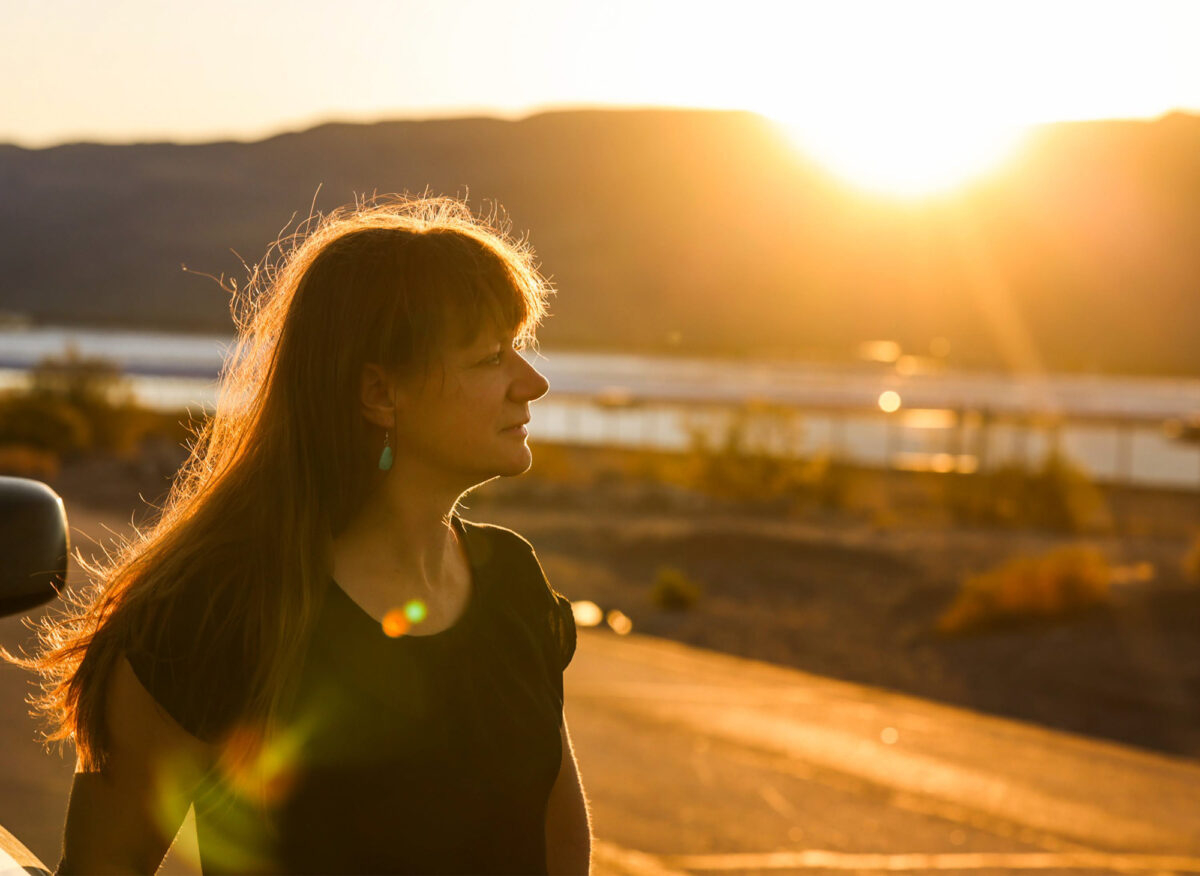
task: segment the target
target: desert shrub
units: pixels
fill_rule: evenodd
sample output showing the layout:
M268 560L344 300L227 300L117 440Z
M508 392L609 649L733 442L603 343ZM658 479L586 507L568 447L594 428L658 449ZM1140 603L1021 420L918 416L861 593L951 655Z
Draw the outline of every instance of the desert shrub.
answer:
M177 413L165 413L144 408L135 403L129 381L114 364L101 358L81 356L73 349L62 356L47 357L31 370L28 389L7 394L0 399L0 444L21 446L67 456L96 451L128 455L148 436L160 436L174 443L183 443L192 433Z
M44 357L30 372L30 394L37 397L51 397L60 399L80 409L123 406L132 400L132 390L128 380L116 364L102 357L82 356L75 347L68 347L63 355Z
M140 437L137 412L130 382L115 364L100 357L84 357L71 347L64 354L43 359L31 372L29 394L32 399L69 405L87 420L91 434L87 449L123 453L131 452Z
M659 608L677 611L691 609L699 599L701 594L701 586L677 568L664 566L658 570L651 592L651 602Z
M749 412L737 411L715 447L703 431L695 428L691 429L690 451L695 463L695 486L707 493L720 497L743 500L770 499L780 494L787 467L786 462L748 446Z
M1028 526L1061 532L1076 533L1110 529L1112 524L1111 515L1103 494L1084 469L1056 448L1040 466L1032 470L1017 464L1007 464L981 474L957 476L948 495L952 513L961 521L1016 526Z
M1108 528L1111 524L1104 496L1085 470L1058 450L1050 454L1033 480L1032 517L1044 526L1062 531L1077 532Z
M1187 579L1196 583L1200 583L1200 534L1197 534L1186 551L1182 560L1182 570Z
M0 475L32 478L45 481L53 478L60 472L61 464L59 456L52 451L25 445L0 443Z
M936 621L936 629L942 633L950 634L1035 619L1063 618L1108 602L1111 572L1108 562L1098 549L1084 544L1059 547L1043 555L1012 558L995 569L966 577L954 600Z
M851 470L846 464L829 453L820 453L801 461L798 468L795 486L799 496L810 499L823 508L830 510L843 509L849 506L851 491Z
M0 401L0 445L13 445L44 450L60 456L73 454L90 448L93 443L93 430L87 416L67 400L51 396L23 394L6 394Z
M735 412L718 441L712 442L705 430L693 427L690 431L689 453L692 473L689 483L682 484L716 497L751 502L774 502L782 499L791 503L814 504L824 508L841 508L846 507L850 480L848 467L827 453L801 458L774 454L752 444L749 439L754 416L770 416L770 411L753 405Z

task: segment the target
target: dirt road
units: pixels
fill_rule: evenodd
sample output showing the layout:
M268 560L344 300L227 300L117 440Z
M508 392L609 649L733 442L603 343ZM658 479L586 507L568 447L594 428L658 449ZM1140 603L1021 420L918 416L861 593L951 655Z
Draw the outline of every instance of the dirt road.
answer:
M1200 873L1200 764L1139 751L646 637L586 632L567 676L568 716L594 816L596 873L785 872L800 870L1124 871ZM0 797L0 820L47 862L56 859L71 764L42 754L29 738L30 723L19 714L20 676L7 666L0 670L0 698L8 704L0 728L4 793ZM193 873L194 841L186 825L164 872ZM12 622L1 631L5 645L13 644Z
M1063 872L1200 872L1200 763L1085 738L645 636L585 631L566 680L569 720L594 817L596 873L740 873L863 870L1002 872L1029 869ZM0 822L52 866L57 857L72 762L45 755L32 738L33 725L21 705L28 681L14 666L0 667ZM186 824L164 872L193 872L194 842ZM123 525L121 516L76 512L71 521L81 532L96 533ZM0 644L10 648L29 639L18 619L0 621Z

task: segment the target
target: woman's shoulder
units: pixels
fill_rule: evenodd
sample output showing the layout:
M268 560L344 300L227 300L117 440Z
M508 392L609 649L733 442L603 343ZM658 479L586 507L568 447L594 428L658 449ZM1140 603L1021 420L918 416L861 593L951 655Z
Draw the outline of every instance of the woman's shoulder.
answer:
M516 565L520 568L528 568L530 561L537 562L536 553L531 543L523 536L511 529L497 524L471 521L458 517L466 542L466 547L473 561L483 565Z
M503 542L518 543L528 549L532 548L531 542L514 530L499 524L470 520L456 514L455 518L468 533L484 538L496 539Z
M483 569L511 595L517 597L515 601L528 612L531 625L541 630L556 670L561 670L570 662L576 646L576 633L571 602L551 585L530 542L515 531L499 525L465 521L460 518L473 563Z
M530 541L513 530L500 525L468 521L458 518L462 525L466 550L473 568L486 576L487 580L510 594L522 593L542 605L559 597L548 580L540 560Z

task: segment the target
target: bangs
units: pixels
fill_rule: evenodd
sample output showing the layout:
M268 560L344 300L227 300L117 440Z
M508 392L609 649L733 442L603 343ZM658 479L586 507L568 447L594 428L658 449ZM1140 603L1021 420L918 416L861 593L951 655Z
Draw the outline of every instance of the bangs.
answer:
M399 259L403 262L396 274L409 289L397 290L396 303L404 310L400 319L390 321L396 330L386 342L393 354L405 350L411 352L411 361L394 363L427 369L434 359L449 348L466 346L474 341L485 328L493 327L516 336L519 347L534 344L536 327L544 313L542 289L535 276L528 276L482 241L456 231L433 230L412 237L403 243Z
M482 266L483 270L452 279L447 285L445 297L438 299L442 306L442 338L444 342L463 346L474 341L483 329L490 327L514 334L523 340L533 341L533 328L530 317L530 303L518 277L514 276L505 263L492 256L492 264Z

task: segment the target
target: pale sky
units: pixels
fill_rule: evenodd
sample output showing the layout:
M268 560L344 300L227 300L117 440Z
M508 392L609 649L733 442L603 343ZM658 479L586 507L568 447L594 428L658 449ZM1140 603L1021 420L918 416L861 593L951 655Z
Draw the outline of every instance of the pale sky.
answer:
M249 0L0 0L0 141L39 146L80 139L105 141L251 139L324 121L488 114L515 117L543 108L601 105L704 106L758 110L818 139L834 131L865 137L861 118L886 137L889 124L969 128L1088 118L1154 117L1172 109L1200 112L1200 1L1002 0L796 2L624 0L293 0L268 3Z

